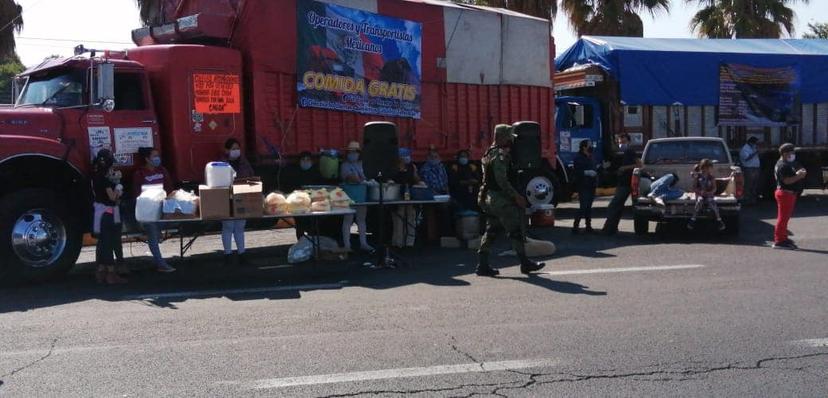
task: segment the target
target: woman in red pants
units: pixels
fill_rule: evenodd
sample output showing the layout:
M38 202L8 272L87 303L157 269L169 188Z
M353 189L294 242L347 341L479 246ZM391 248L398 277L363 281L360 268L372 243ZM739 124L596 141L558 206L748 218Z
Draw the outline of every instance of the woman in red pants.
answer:
M797 198L802 193L805 184L806 170L796 161L795 148L793 144L787 143L781 146L779 150L781 156L775 167L775 175L777 183L777 188L775 192L775 196L778 207L777 223L775 227L773 248L794 250L798 248L793 241L788 238L788 224L793 212Z

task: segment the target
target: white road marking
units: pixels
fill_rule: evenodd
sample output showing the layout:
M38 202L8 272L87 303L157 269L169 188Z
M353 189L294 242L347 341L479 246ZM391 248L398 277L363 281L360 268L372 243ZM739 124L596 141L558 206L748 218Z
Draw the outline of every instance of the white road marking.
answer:
M705 265L697 264L690 264L688 265L656 266L644 267L634 267L612 268L587 269L583 270L568 270L544 272L540 272L539 274L546 275L573 275L588 274L611 273L634 272L661 271L688 269L701 268Z
M791 342L792 344L802 346L814 348L823 348L828 347L828 338L823 338L819 339L812 339L800 340Z
M187 291L179 292L161 293L137 295L127 296L123 298L126 300L145 300L171 298L190 297L221 295L245 294L256 293L263 293L287 291L312 290L339 289L343 287L342 284L337 283L333 284L313 284L286 286L279 286L256 288L230 289L222 290Z
M455 374L500 371L553 366L557 365L560 361L549 359L536 359L534 360L519 360L448 365L441 365L425 367L390 369L306 376L291 377L257 380L239 383L231 382L222 384L241 384L250 389L270 389L299 386L354 382L358 381L379 380Z

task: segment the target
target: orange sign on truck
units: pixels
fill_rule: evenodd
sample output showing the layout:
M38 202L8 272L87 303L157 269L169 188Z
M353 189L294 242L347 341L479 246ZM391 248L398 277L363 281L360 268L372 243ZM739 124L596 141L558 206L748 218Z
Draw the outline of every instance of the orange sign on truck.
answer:
M201 73L193 74L194 106L197 113L208 114L241 113L240 85L240 76L231 74Z

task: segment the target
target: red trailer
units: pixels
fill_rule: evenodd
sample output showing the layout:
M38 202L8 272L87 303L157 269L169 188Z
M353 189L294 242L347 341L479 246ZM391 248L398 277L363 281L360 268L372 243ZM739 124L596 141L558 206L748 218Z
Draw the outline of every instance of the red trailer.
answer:
M89 229L91 202L89 167L91 157L103 146L113 150L127 175L138 160L135 154L139 146L161 147L165 164L179 181L201 182L205 164L221 155L223 141L233 136L245 143L251 160L265 179L285 160L301 152L343 148L350 140L360 140L363 125L370 120L391 120L399 126L401 146L412 147L415 159L422 159L428 147L434 144L447 159L463 148L479 158L491 141L493 125L531 119L540 123L542 154L546 160L555 160L552 77L554 49L549 22L504 10L429 0L163 0L152 13L155 24L132 32L138 47L119 52L79 50L74 58L50 60L18 76L19 99L14 107L0 112L0 277L42 278L67 270L77 258L82 233Z

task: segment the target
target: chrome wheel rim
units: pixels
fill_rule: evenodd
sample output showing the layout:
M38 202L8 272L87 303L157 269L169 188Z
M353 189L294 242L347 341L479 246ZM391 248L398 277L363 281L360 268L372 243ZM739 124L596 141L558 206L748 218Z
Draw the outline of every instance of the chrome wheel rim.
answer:
M27 211L17 219L12 229L11 241L13 250L19 259L29 267L42 268L53 265L61 256L67 245L67 236L65 226L61 220L43 209Z

